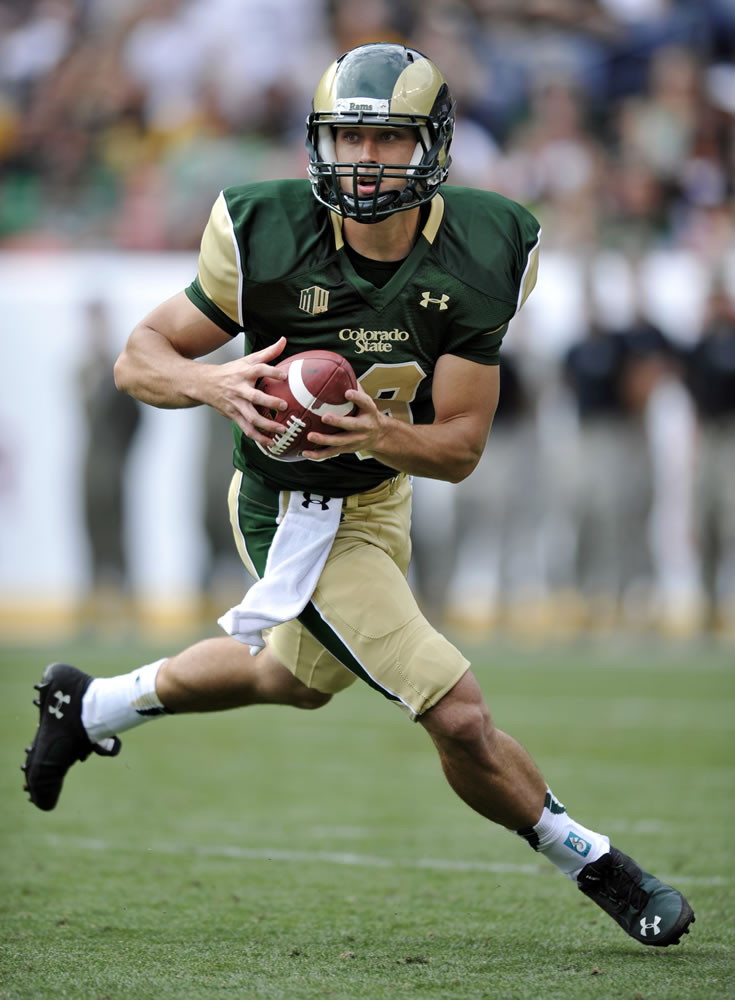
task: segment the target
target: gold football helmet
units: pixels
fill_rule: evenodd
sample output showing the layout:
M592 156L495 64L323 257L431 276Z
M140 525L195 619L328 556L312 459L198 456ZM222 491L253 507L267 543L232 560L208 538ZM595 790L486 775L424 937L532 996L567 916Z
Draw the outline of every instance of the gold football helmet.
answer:
M417 50L397 44L380 42L361 45L342 55L325 72L316 89L312 112L307 119L308 173L316 199L341 215L365 223L377 222L396 212L413 208L431 199L446 178L451 160L449 153L454 127L454 104L447 83L433 62ZM415 127L417 141L410 163L385 163L371 169L371 178L377 178L372 196L358 198L357 179L365 165L336 161L334 128L347 125L385 127ZM406 178L403 190L380 191L383 177ZM339 181L346 176L352 178L352 191L345 190Z

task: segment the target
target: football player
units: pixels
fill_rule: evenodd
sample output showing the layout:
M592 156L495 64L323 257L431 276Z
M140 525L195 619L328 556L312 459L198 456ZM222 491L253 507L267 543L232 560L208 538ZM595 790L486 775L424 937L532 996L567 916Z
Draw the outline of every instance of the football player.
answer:
M540 233L538 222L523 207L494 193L446 186L456 109L447 83L430 58L399 44L375 43L357 47L335 60L319 82L307 124L308 178L229 187L218 196L203 235L197 276L189 287L158 307L136 326L114 368L118 387L150 405L175 409L206 404L233 420L235 473L228 496L237 549L257 582L258 602L247 602L221 620L228 633L121 676L93 679L67 663L48 666L39 685L40 723L24 767L30 799L39 809L54 809L68 768L91 753L116 754L120 746L117 734L159 714L222 710L264 702L317 709L358 678L404 709L432 738L451 788L475 811L527 839L642 944L674 945L695 918L687 901L610 844L608 838L569 817L526 752L513 738L495 727L467 658L424 618L407 583L412 475L459 483L472 472L483 452L498 398L498 352L509 323L535 285ZM262 450L281 429L268 412L286 405L258 388L262 376L279 377L276 361L311 348L335 350L351 362L360 386L346 393L357 414L324 418L340 432L335 436L311 432L300 461L279 461ZM219 365L195 362L244 330L245 357Z

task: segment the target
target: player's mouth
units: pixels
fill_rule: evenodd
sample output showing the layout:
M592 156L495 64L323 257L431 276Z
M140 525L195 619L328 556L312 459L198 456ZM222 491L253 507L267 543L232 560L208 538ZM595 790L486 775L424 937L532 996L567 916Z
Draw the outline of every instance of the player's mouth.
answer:
M365 178L357 181L357 188L358 194L362 197L371 196L375 192L376 186L376 181Z

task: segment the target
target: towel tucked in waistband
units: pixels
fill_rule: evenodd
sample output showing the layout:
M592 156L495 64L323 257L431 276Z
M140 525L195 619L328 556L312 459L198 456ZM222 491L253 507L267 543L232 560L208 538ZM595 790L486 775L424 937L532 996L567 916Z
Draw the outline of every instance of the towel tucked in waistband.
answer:
M322 497L312 493L291 492L285 512L281 518L269 550L264 574L246 593L242 601L219 618L218 623L227 633L240 642L249 646L254 656L265 644L261 631L297 617L311 598L327 559L339 525L343 501L339 498Z

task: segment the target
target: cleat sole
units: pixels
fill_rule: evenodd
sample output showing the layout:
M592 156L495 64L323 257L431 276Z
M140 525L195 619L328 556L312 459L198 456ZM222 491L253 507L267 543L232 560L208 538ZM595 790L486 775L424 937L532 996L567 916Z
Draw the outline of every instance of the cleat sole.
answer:
M662 947L666 947L680 944L683 936L689 934L691 925L697 920L694 913L690 908L689 916L685 918L686 922L679 932L677 936L659 946Z

